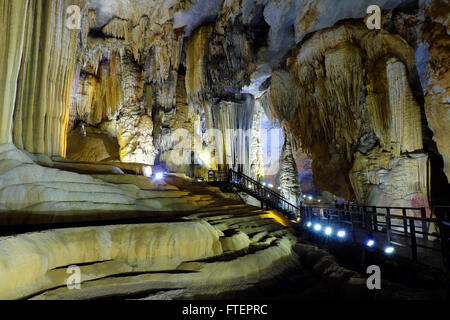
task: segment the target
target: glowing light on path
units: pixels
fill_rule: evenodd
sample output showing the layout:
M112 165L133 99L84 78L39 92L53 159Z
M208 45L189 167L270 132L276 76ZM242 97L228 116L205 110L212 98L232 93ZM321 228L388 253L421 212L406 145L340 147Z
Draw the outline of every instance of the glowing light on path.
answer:
M340 230L339 232L338 230L337 236L341 238L344 238L346 236L346 232L342 230Z
M392 247L386 247L385 249L385 253L387 254L391 254L396 250Z
M164 177L164 173L162 172L156 172L154 175L154 179L155 181L159 181L163 179Z

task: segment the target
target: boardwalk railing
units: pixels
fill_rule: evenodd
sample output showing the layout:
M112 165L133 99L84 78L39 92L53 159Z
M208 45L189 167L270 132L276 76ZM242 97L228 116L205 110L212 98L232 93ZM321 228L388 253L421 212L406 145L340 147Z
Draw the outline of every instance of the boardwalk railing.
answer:
M376 234L384 234L387 243L410 248L412 259L418 260L418 248L441 253L445 267L450 265L450 222L439 219L426 217L426 208L386 207L348 205L339 205L335 207L299 206L292 204L284 197L242 173L231 170L209 171L208 182L219 184L226 184L246 193L261 201L261 206L278 210L291 220L316 221L323 221L330 225L341 227L351 231L352 237L355 241L357 233L366 235L371 238Z
M417 249L420 248L442 252L446 252L445 245L447 241L440 241L442 236L448 232L444 225L440 226L443 222L438 220L424 217L409 216L405 215L406 208L380 208L386 209L386 213L381 213L377 212L378 207L362 207L365 209L359 210L337 209L325 209L323 217L332 223L345 224L349 225L354 235L356 229L361 230L366 233L368 237L372 237L374 233L384 233L386 236L386 242L405 247L406 246L411 248L411 255L414 260L418 260ZM400 209L403 215L391 214L391 209ZM402 238L410 240L403 242L396 242L396 238ZM436 230L432 231L432 227L438 227L441 231ZM433 245L438 241L442 244L438 246ZM408 208L408 210L415 211L415 208ZM371 210L366 209L371 208Z
M285 198L278 193L264 186L260 183L242 173L231 170L224 170L222 171L209 171L208 178L208 182L215 183L226 183L230 184L252 196L260 201L262 207L266 206L267 208L271 208L279 211L289 218L296 220L302 216L302 208L291 203Z

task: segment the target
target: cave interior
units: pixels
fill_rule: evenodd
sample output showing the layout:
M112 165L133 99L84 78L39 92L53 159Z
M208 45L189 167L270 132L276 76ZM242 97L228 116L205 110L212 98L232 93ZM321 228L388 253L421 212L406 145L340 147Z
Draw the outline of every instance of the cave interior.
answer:
M212 172L236 171L298 207L333 208L346 205L388 208L411 217L450 221L450 78L449 0L341 0L19 0L0 0L1 29L8 33L0 41L0 299L92 299L109 297L157 299L178 298L242 297L242 292L267 297L287 289L279 287L293 269L297 297L375 296L361 289L366 284L352 247L343 250L307 236L288 219L247 192L227 190L207 182ZM384 298L411 298L412 290L420 297L449 297L448 288L438 289L446 272L432 270L400 256L396 267L374 254L371 259L390 271ZM80 290L66 288L66 268L75 265L81 270ZM413 277L418 285L414 290L408 287ZM429 280L416 280L427 273ZM306 273L315 279L304 281Z

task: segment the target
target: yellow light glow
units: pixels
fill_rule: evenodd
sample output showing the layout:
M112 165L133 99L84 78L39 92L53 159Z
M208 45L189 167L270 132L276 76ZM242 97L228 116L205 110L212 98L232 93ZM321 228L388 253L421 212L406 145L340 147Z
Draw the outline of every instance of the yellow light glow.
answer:
M285 227L289 227L290 225L289 220L283 217L279 214L274 211L265 211L268 213L262 214L260 216L261 218L266 219L272 219L274 220L281 225Z

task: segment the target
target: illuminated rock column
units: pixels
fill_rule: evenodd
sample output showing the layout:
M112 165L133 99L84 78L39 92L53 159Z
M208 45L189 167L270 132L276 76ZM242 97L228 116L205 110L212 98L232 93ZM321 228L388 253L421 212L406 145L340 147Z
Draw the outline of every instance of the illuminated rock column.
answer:
M0 143L12 143L12 128L14 107L16 99L17 82L22 58L23 44L24 42L29 2L24 0L20 1L0 0L0 25L2 32L0 39L0 90L1 94L0 99Z
M16 106L14 114L14 143L19 147L37 153L65 156L66 150L66 136L68 121L72 83L74 71L78 31L69 29L66 24L67 20L66 9L71 5L80 4L80 1L64 0L53 0L45 1L38 0L30 2L26 23L22 63L18 80Z

